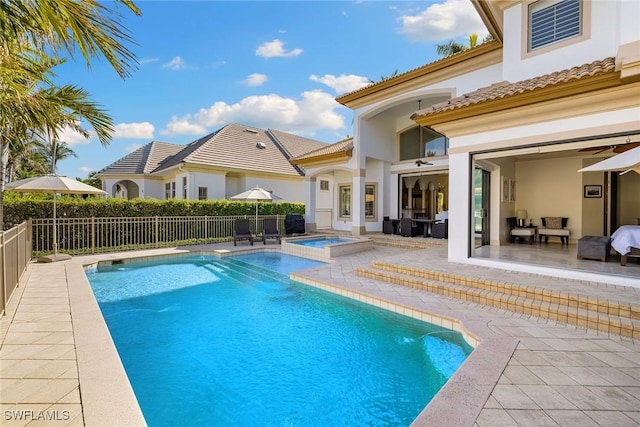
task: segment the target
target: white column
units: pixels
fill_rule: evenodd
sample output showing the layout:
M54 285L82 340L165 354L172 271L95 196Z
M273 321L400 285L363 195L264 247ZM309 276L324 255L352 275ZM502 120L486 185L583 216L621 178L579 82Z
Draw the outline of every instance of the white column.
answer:
M388 195L386 200L388 211L390 218L399 218L400 213L398 208L399 204L399 196L400 198L399 189L399 174L392 174L390 177L388 191L384 193Z
M316 219L316 185L317 187L316 177L306 177L305 180L305 227L307 232L313 231L317 228Z
M474 235L471 231L472 223L471 219L472 210L470 206L470 194L471 190L470 185L471 180L470 173L470 159L467 153L449 155L449 176L457 178L449 180L448 196L449 200L448 206L449 216L448 239L448 260L453 262L458 261L464 262L468 258L469 248L473 247L473 243Z
M366 170L362 169L353 172L352 185L352 210L351 214L352 218L352 235L362 235L366 233L365 214L364 206L365 200L365 182Z

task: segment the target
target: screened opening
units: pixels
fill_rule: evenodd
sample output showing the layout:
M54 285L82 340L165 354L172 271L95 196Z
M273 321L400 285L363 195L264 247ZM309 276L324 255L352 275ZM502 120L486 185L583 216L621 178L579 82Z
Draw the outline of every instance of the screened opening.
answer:
M422 132L419 126L408 130L400 134L399 142L400 146L399 153L399 160L407 160L425 157L441 156L447 154L449 141L446 137L434 131L427 128L422 128Z

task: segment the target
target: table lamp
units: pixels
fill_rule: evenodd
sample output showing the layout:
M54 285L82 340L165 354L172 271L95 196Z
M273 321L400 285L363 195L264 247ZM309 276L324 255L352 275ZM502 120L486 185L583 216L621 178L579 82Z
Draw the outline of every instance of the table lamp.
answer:
M516 213L517 221L517 225L520 227L524 227L528 214L527 210L522 209L518 209Z

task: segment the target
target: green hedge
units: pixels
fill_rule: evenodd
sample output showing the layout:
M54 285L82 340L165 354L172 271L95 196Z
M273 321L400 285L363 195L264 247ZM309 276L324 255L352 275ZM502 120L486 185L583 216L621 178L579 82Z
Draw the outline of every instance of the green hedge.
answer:
M142 199L126 200L113 198L103 199L93 197L85 198L72 196L61 196L56 200L57 218L120 217L186 216L222 216L255 215L256 202L241 202L225 200L209 200L203 201ZM53 209L53 203L52 196L44 195L29 195L4 192L4 217L5 227L17 224L29 218L39 219L52 217ZM297 213L304 214L305 207L303 203L290 203L286 202L268 203L259 203L259 215L285 215L289 213Z

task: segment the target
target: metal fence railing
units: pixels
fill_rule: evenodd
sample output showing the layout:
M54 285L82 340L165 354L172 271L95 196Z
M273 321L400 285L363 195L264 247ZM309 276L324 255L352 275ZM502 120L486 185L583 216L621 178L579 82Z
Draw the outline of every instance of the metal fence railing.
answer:
M76 255L125 250L165 247L192 244L212 243L232 240L236 218L250 218L251 230L255 235L262 235L264 217L276 217L282 234L284 234L284 215L262 216L241 215L243 216L139 217L113 218L56 218L56 230L58 242L58 252ZM38 256L53 252L53 219L33 219L32 223L33 231L33 256Z
M4 231L0 231L0 268L1 272L0 281L0 316L5 314L7 304L19 283L22 276L31 258L32 248L32 226L30 220L17 225L10 229Z

